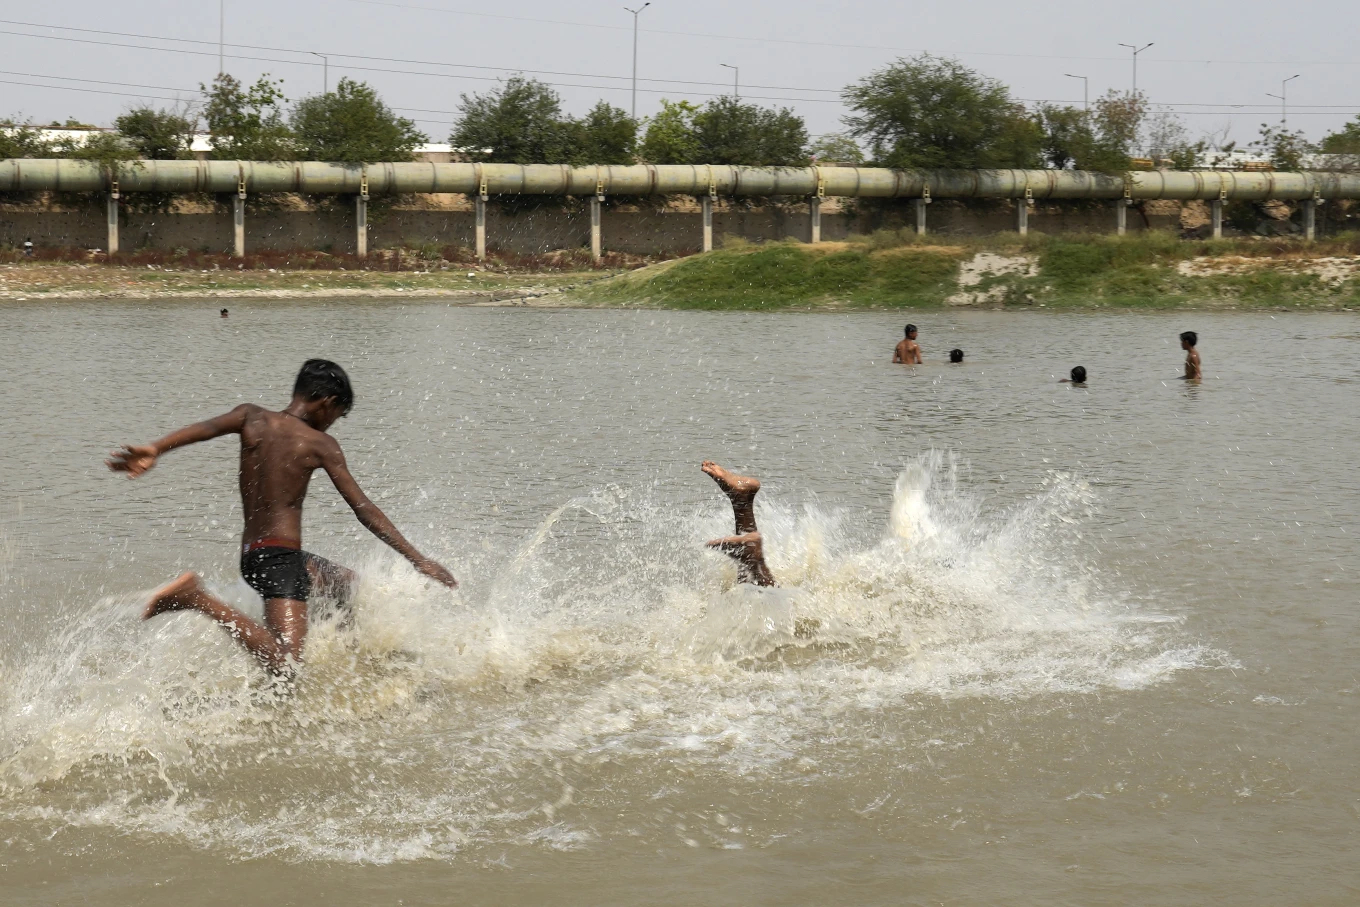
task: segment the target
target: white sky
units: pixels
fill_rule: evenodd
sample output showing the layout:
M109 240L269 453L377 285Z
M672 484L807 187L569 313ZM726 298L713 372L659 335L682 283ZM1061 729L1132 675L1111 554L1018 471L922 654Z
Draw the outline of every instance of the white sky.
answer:
M1016 97L1081 103L1083 83L1063 73L1088 76L1092 99L1110 88L1130 87L1129 45L1156 42L1139 56L1138 83L1156 104L1176 105L1194 137L1227 127L1240 144L1253 140L1262 121L1279 122L1281 80L1300 73L1288 86L1291 125L1316 139L1360 113L1360 5L1351 0L1217 3L1153 0L1039 6L984 0L925 5L889 0L726 0L657 0L641 14L638 114L652 114L663 97L698 100L731 90L733 71L719 64L739 65L743 97L797 109L814 134L841 130L838 89L880 65L921 50L951 56L1010 85ZM249 82L264 71L283 78L290 99L322 90L323 65L310 51L328 54L331 86L342 75L367 81L437 142L446 139L461 92L479 92L518 69L557 85L570 112L581 113L601 97L628 110L633 21L623 2L512 0L491 4L452 0L226 0L227 70ZM188 98L217 72L218 0L67 1L47 4L9 0L0 5L0 114L44 122L69 118L105 125L138 99Z

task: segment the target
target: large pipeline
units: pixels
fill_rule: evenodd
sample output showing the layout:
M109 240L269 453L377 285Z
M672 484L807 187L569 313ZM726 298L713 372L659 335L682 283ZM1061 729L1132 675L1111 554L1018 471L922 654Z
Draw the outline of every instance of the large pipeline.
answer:
M1360 198L1360 173L1315 172L1134 171L1122 176L1082 171L1048 170L899 170L839 167L759 168L718 165L647 165L575 167L549 164L381 163L358 165L317 162L150 161L124 162L115 174L94 162L68 160L0 159L0 191L286 193L360 195L447 193L478 195L575 195L819 196L877 198L947 198L1292 200Z

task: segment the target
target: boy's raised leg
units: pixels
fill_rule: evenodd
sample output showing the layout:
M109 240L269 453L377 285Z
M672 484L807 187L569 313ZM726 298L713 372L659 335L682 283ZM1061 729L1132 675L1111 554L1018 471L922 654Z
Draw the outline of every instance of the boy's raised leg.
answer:
M265 626L260 624L210 594L202 585L196 573L187 572L153 593L143 613L144 620L172 611L193 610L208 616L220 624L269 670L279 675L289 675L300 661L307 628L307 603L288 599L270 599L265 602Z
M736 533L732 536L710 541L707 546L726 553L738 563L738 582L774 587L775 581L763 557L763 539L757 528L753 505L754 499L761 486L759 480L752 477L739 476L710 461L705 461L700 468L712 477L728 497L733 507Z

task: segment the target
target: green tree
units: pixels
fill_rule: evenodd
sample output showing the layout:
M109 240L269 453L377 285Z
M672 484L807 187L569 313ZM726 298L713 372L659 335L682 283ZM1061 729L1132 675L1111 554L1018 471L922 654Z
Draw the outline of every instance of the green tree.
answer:
M1304 157L1314 150L1302 131L1291 131L1282 125L1277 127L1266 124L1261 124L1259 136L1252 146L1270 157L1272 166L1277 170L1296 171L1304 169Z
M1147 98L1142 92L1122 92L1111 90L1096 100L1093 116L1093 124L1102 153L1109 156L1108 164L1115 165L1098 168L1128 170L1129 160L1137 154L1140 134L1147 115Z
M1320 145L1320 151L1329 154L1360 155L1360 115L1356 119L1344 125L1340 130L1330 133L1323 138Z
M693 131L700 163L771 167L801 166L808 163L808 137L804 120L787 108L763 108L753 104L745 104L730 95L709 101L693 118Z
M574 143L576 149L572 162L582 165L600 164L609 165L621 165L634 163L636 159L638 139L638 123L623 110L601 100L583 119L575 121L576 136Z
M832 133L821 136L808 147L808 153L816 161L854 164L860 166L865 160L862 148L851 136L841 133Z
M157 160L191 159L191 147L197 123L184 113L171 110L159 110L147 105L131 108L114 120L117 133L145 159Z
M983 76L954 60L923 54L876 71L843 91L843 98L853 113L844 119L852 136L866 143L871 156L879 165L900 168L1030 167L1039 163L1042 134L1035 122L1011 96L1007 87L997 80Z
M579 129L561 114L561 97L547 84L516 74L487 94L461 95L459 118L449 140L474 161L522 164L572 161L577 158Z
M0 159L39 158L50 157L52 153L51 145L44 137L38 128L28 123L18 123L8 120L0 120Z
M641 157L649 163L660 164L688 164L699 163L700 151L694 131L694 119L699 111L698 107L686 101L673 102L663 99L661 112L649 120L640 151Z
M293 159L296 155L294 136L284 119L283 105L286 101L281 89L282 80L272 80L266 74L247 90L241 82L229 74L218 74L210 88L200 85L207 99L204 109L204 119L213 138L213 158L221 160L249 160L268 161Z
M411 160L416 147L429 140L416 127L413 121L396 115L369 85L342 77L334 91L305 98L296 103L291 114L290 122L299 153L309 160L356 163Z

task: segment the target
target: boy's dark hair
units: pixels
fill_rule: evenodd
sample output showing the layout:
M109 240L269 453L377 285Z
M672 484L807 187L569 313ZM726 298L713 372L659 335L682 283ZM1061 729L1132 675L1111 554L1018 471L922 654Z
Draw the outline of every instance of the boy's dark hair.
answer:
M949 354L949 361L952 363L961 363L964 358L964 354L962 350L958 348L952 349Z
M346 373L338 364L325 359L312 359L305 362L298 374L293 391L294 397L301 397L310 401L333 397L346 413L352 408L354 397L350 382Z
M917 327L913 324L907 324L905 328L904 334L909 336L912 333L917 331Z
M1196 346L1197 342L1197 333L1193 331L1188 331L1181 333L1180 338L1182 341L1187 343L1192 347Z
M1070 375L1071 381L1074 383L1083 383L1086 381L1087 375L1086 369L1082 366L1077 366L1072 368Z

